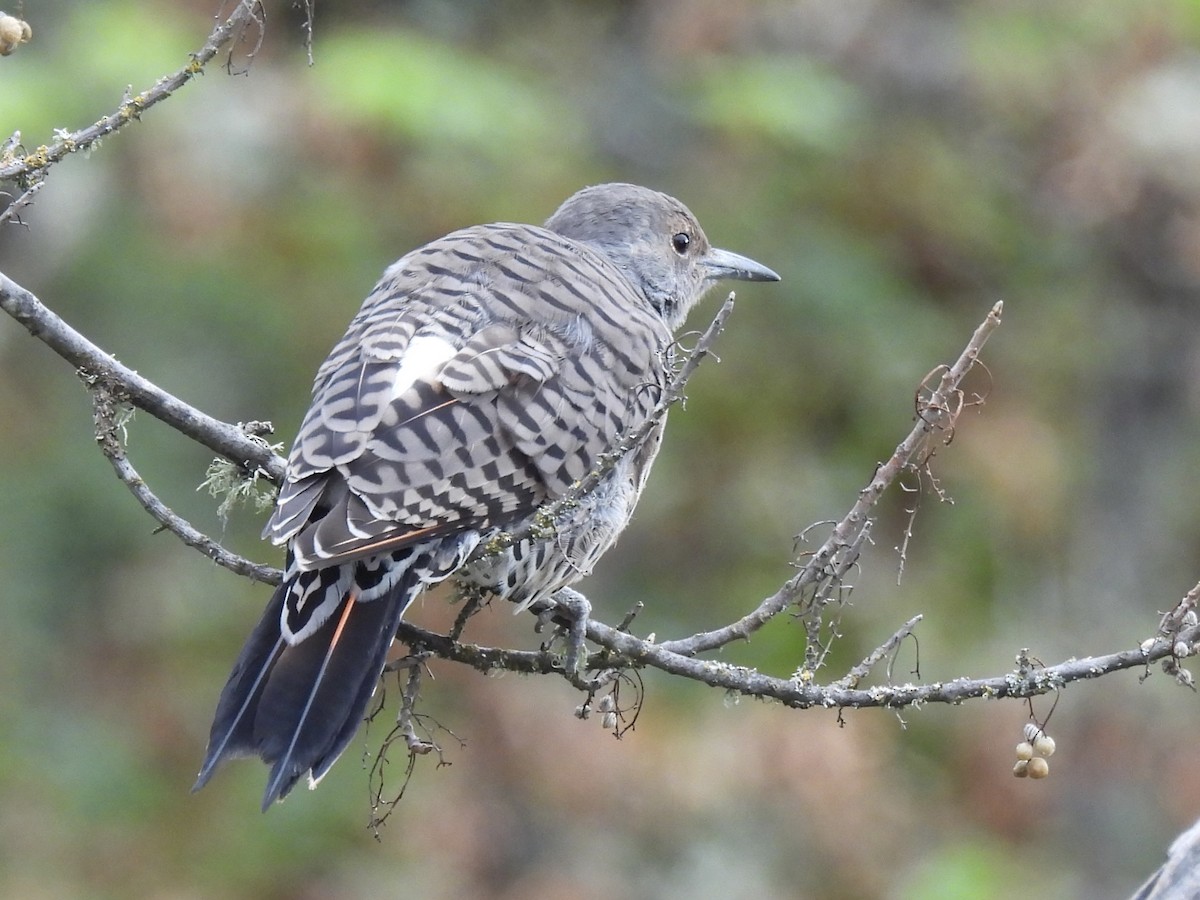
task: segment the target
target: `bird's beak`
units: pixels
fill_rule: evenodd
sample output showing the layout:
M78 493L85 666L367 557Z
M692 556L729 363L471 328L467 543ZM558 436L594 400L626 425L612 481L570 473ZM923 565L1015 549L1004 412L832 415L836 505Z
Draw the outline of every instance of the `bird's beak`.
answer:
M700 259L700 263L708 270L706 280L713 282L726 279L749 281L781 281L780 277L776 272L749 258L732 252L716 248L710 248L706 254Z

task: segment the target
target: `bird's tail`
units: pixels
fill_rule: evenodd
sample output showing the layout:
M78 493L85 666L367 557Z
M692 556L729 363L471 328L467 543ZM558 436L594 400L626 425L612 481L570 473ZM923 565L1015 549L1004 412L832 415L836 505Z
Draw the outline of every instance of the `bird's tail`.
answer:
M381 596L363 603L351 578L327 586L341 595L330 598L328 616L317 628L307 627L301 636L283 634L285 602L290 612L296 595L294 578L287 579L276 591L263 616L246 643L220 696L206 756L193 790L203 788L223 759L256 754L272 767L263 801L263 810L286 795L306 772L314 784L324 775L355 736L385 662L386 655L405 608L420 589L420 580L403 576Z

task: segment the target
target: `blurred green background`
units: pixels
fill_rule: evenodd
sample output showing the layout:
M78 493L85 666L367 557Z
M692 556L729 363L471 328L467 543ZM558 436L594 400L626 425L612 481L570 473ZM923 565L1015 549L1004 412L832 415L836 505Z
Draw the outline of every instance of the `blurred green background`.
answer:
M128 365L224 420L272 419L287 442L304 411L313 372L383 268L405 251L461 225L498 220L541 222L577 187L610 179L648 183L688 202L716 243L774 266L784 284L745 287L719 355L695 377L632 527L583 588L608 622L642 599L639 632L681 638L744 613L787 577L794 533L840 514L910 425L913 390L930 368L953 359L993 302L1005 300L1005 322L985 351L992 393L934 464L953 505L924 494L900 585L897 553L912 496L889 495L845 615L830 681L918 611L922 678L1002 674L1022 646L1044 661L1135 646L1200 575L1200 8L1193 0L942 2L660 0L560 3L422 0L318 3L313 68L306 64L299 11L269 2L264 47L229 78L218 66L95 151L57 166L22 226L0 228L0 267ZM248 761L228 768L199 796L189 795L218 691L268 592L228 574L154 529L93 446L88 397L68 367L11 321L0 324L0 895L15 897L897 898L1124 897L1156 866L1173 834L1200 814L1197 697L1158 674L1140 685L1134 672L1069 689L1050 723L1059 748L1046 782L1017 781L1009 773L1027 710L1018 702L837 715L750 703L650 672L638 727L619 741L571 714L580 697L556 679L494 679L435 662L423 706L467 743L446 739L450 768L425 761L378 843L370 837L365 752L386 730L375 726L312 795L302 790L264 817L256 810L266 770ZM29 149L114 110L127 84L139 90L182 65L211 28L216 2L24 2L35 39L0 61L0 138L19 128ZM199 484L210 455L142 414L130 430L131 459L170 505L241 552L276 563L249 510L222 526ZM802 630L782 620L723 658L785 676L800 663ZM529 621L493 608L472 622L474 639L534 647ZM418 623L445 627L455 611L433 597L412 612ZM906 646L895 675L907 680L916 655Z

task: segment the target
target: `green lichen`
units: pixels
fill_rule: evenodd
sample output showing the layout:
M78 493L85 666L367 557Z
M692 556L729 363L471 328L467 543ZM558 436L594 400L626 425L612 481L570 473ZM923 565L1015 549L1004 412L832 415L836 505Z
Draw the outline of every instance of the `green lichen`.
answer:
M209 464L204 481L198 486L197 490L206 489L214 499L220 499L217 513L222 522L227 524L229 516L238 504L250 504L258 512L264 512L274 505L277 490L260 469L248 474L243 467L218 456Z

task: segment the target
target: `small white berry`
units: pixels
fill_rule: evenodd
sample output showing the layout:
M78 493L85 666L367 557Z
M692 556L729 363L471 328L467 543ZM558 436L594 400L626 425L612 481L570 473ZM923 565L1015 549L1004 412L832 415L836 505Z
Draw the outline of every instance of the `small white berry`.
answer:
M27 22L13 16L5 14L0 14L0 55L8 56L19 44L28 42L32 36L32 31Z
M1047 758L1053 755L1056 749L1056 743L1053 738L1046 734L1042 734L1036 738L1032 746L1040 756Z
M1029 778L1040 779L1047 777L1049 773L1049 764L1044 758L1036 757L1028 761L1027 765Z
M1034 751L1033 745L1028 741L1022 741L1016 745L1015 751L1018 761L1028 761L1033 757Z
M1014 764L1013 771L1013 775L1018 778L1024 778L1029 776L1029 760L1019 760Z

